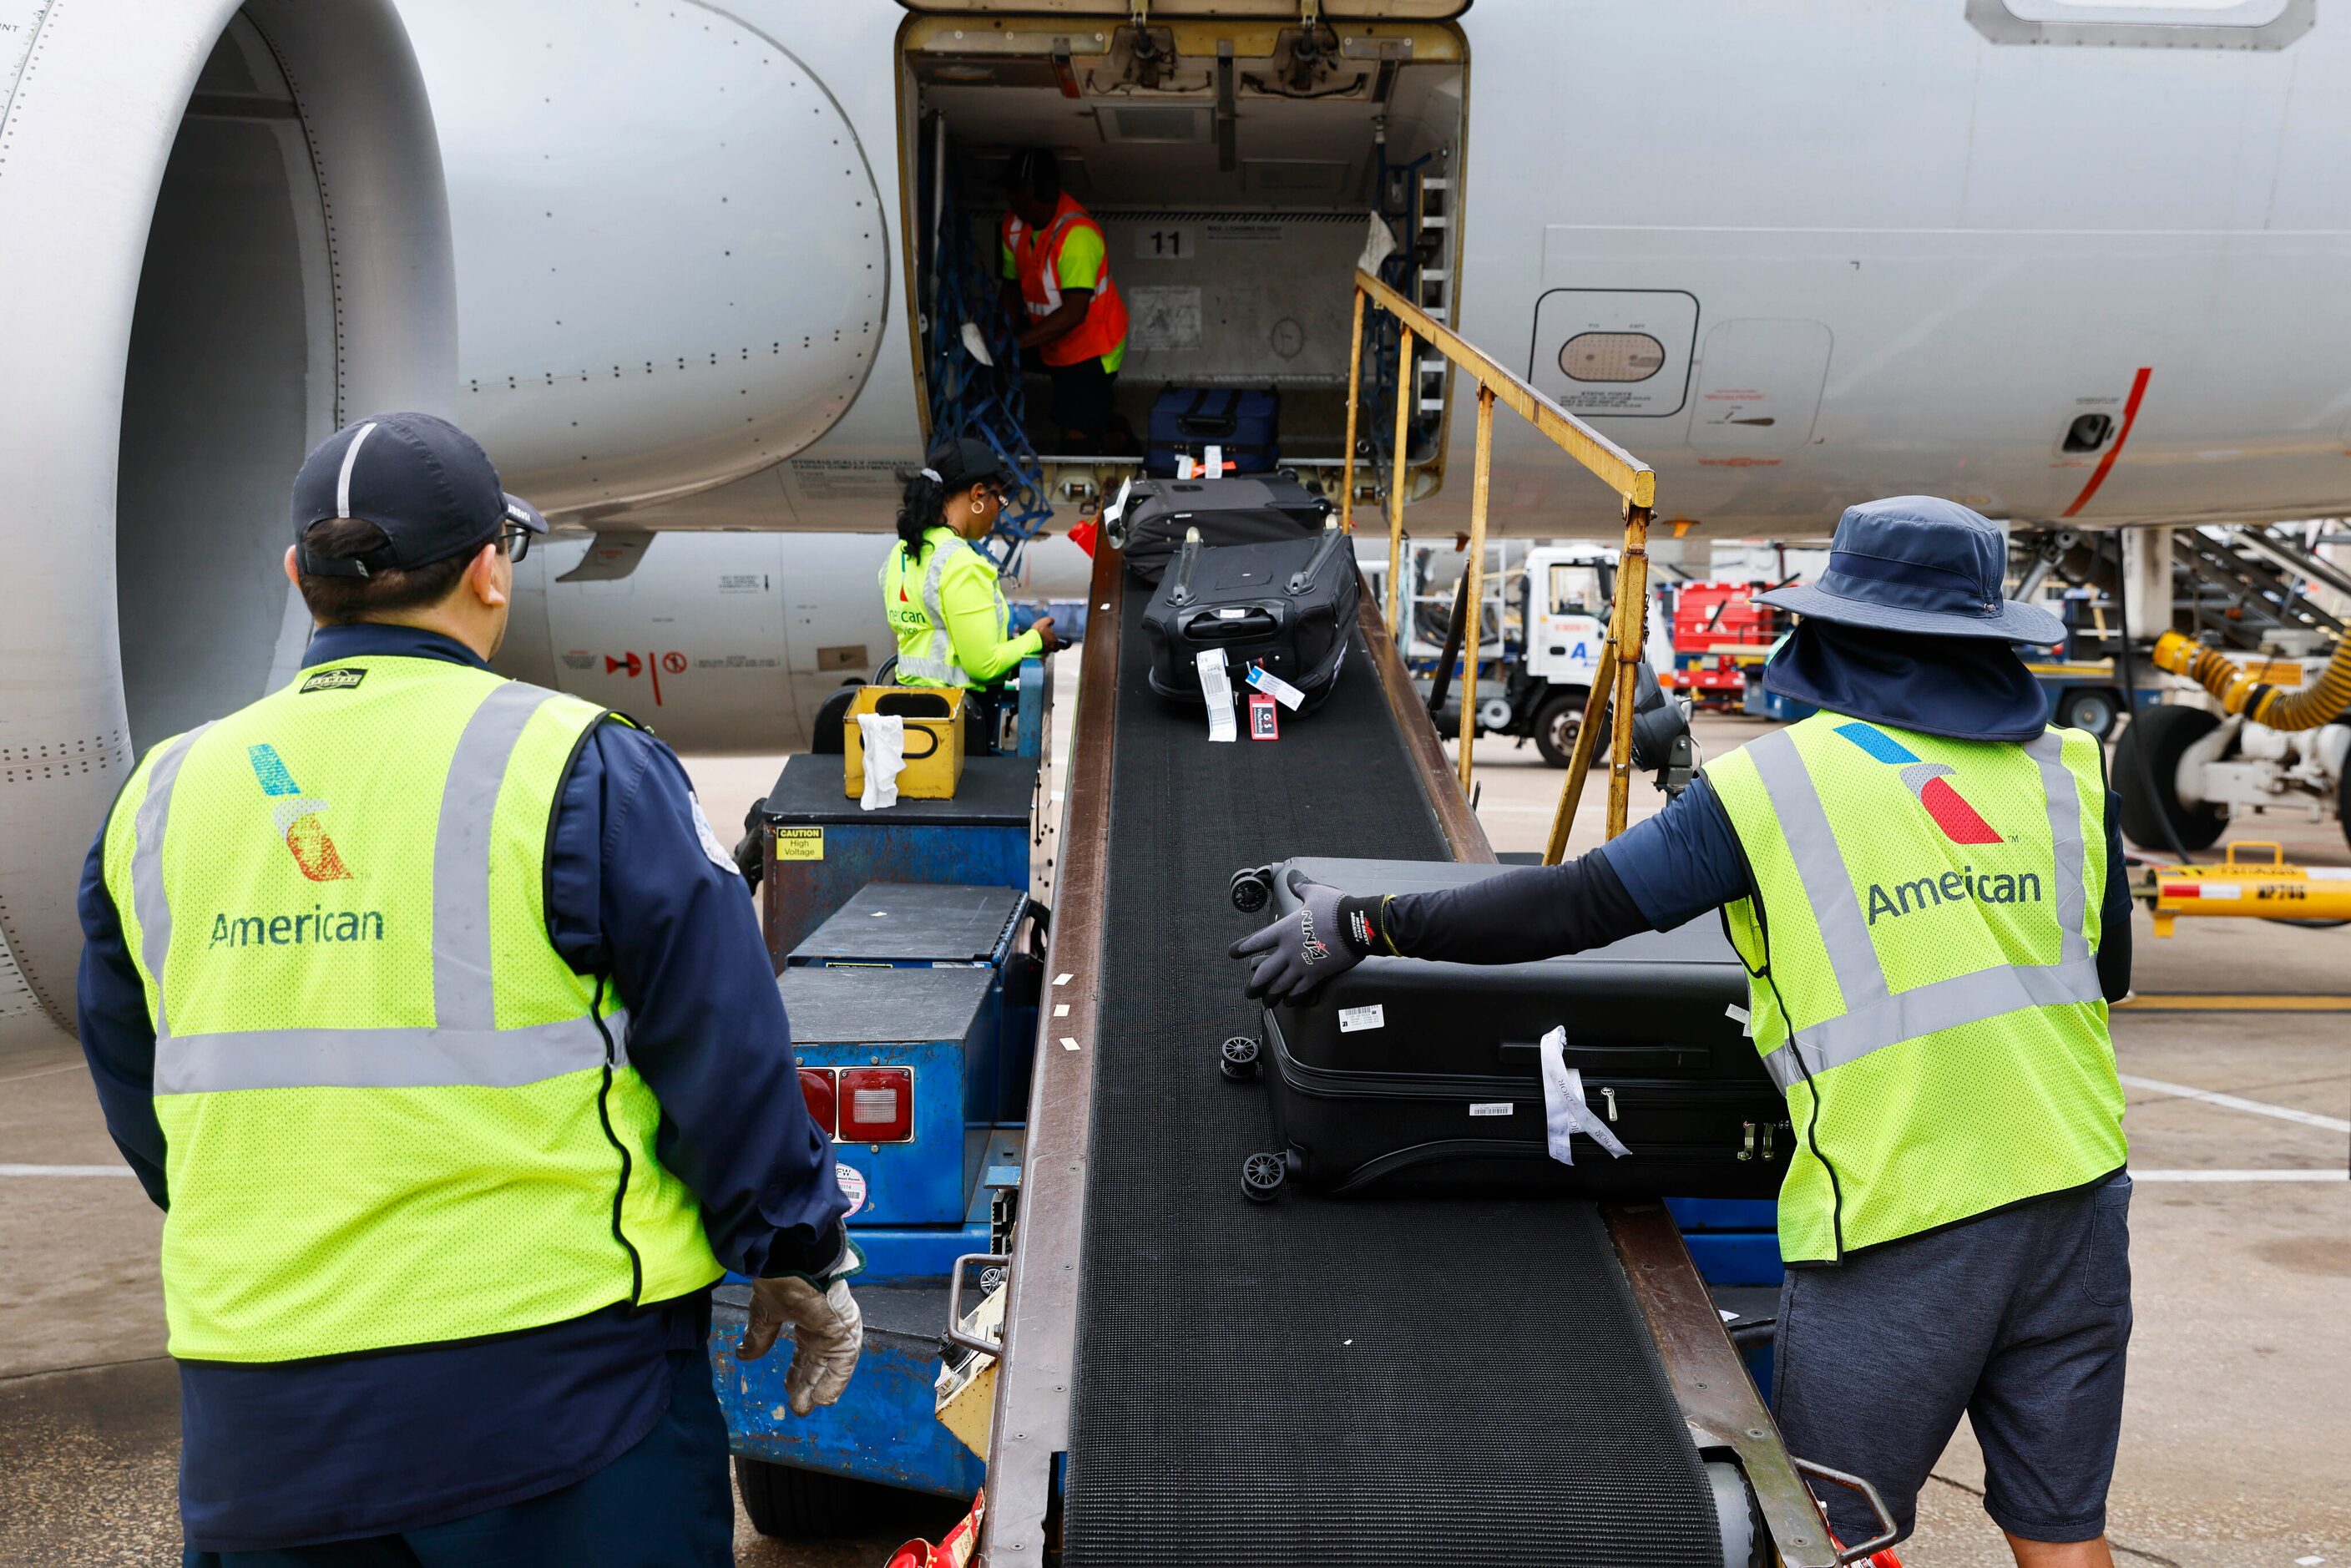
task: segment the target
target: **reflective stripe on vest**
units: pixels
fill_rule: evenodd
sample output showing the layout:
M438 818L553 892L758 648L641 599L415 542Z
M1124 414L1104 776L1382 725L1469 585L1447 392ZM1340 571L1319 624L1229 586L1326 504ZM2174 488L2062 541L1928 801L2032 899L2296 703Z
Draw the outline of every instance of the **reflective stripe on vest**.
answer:
M977 685L957 661L946 623L941 594L944 569L953 555L970 547L962 539L935 542L932 548L930 563L923 578L922 597L930 627L926 655L910 656L901 651L897 668L899 675L914 677L943 685L970 687ZM905 568L904 542L900 543L898 574L903 578Z
M1811 1072L1819 1074L1888 1046L1947 1028L1987 1020L2023 1008L2096 1000L2103 993L2084 932L2084 852L2076 781L2062 759L2062 740L2047 732L2023 746L2041 768L2053 841L2053 894L2061 943L2057 962L2044 966L1999 965L1889 995L1886 976L1819 793L1789 731L1781 729L1745 747L1771 803L1815 919L1845 1010L1842 1015L1803 1027L1799 1040L1783 1042L1765 1057L1765 1066L1783 1092Z
M154 1093L177 1094L263 1088L476 1086L512 1087L625 1060L625 1014L571 1019L503 1030L496 1028L492 988L488 867L491 819L510 757L528 720L554 692L510 682L491 691L462 731L444 787L434 846L433 961L436 1026L429 1029L296 1030L182 1036L171 1032L163 986L172 926L161 862L172 792L187 751L210 724L182 736L156 762L140 812L131 873L145 964L156 985Z

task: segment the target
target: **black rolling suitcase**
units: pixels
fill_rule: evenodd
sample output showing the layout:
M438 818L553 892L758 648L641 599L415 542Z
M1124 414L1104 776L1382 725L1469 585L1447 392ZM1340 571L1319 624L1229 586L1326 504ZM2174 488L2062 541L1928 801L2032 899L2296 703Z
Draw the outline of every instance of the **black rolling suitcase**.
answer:
M1127 567L1139 581L1157 583L1191 529L1197 528L1207 545L1248 544L1314 538L1333 510L1329 501L1308 491L1295 477L1285 474L1257 478L1179 481L1149 481L1135 485L1126 494L1124 509L1111 528L1111 543L1124 549Z
M1196 704L1204 701L1197 660L1204 651L1221 651L1232 688L1243 688L1249 665L1256 664L1304 693L1303 709L1316 706L1332 689L1357 614L1360 580L1344 536L1333 521L1316 537L1273 543L1222 546L1203 545L1195 529L1147 605L1143 622L1152 652L1149 683L1161 695Z
M1178 473L1178 455L1189 455L1196 464L1205 461L1208 446L1217 446L1221 460L1232 465L1232 474L1270 473L1279 465L1280 392L1276 390L1172 387L1162 392L1155 401L1147 420L1145 469L1151 475L1170 478Z
M1743 968L1712 916L1664 934L1646 934L1570 957L1493 967L1372 956L1298 1004L1266 1009L1261 1037L1225 1042L1227 1075L1263 1079L1278 1134L1274 1157L1252 1160L1256 1197L1288 1176L1331 1193L1440 1189L1545 1190L1607 1197L1776 1196L1792 1145L1787 1107L1742 1026L1749 995ZM1234 903L1277 919L1298 906L1287 883L1290 870L1353 894L1403 893L1459 885L1511 870L1501 865L1303 858L1235 877ZM1619 1158L1581 1132L1572 1139L1573 1166L1550 1157L1539 1040L1558 1026L1565 1027L1564 1066L1580 1071L1585 1105L1629 1151Z

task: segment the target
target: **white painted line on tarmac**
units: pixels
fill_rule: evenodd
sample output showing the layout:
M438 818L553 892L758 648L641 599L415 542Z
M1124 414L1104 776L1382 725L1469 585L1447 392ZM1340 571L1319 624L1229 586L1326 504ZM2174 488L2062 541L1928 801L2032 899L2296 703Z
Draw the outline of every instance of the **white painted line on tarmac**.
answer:
M2183 1169L2148 1170L2133 1167L2129 1173L2135 1182L2171 1182L2236 1183L2277 1181L2294 1182L2344 1182L2351 1176L2345 1169L2325 1170L2303 1168L2256 1169Z
M2126 1074L2118 1074L2120 1082L2128 1086L2337 1132L2351 1133L2351 1120L2276 1105L2215 1092Z
M43 1069L0 1077L0 1082L11 1082L80 1070L86 1066L84 1062L77 1061Z
M16 1176L30 1177L131 1177L134 1174L127 1166L80 1165L48 1165L0 1163L0 1177Z

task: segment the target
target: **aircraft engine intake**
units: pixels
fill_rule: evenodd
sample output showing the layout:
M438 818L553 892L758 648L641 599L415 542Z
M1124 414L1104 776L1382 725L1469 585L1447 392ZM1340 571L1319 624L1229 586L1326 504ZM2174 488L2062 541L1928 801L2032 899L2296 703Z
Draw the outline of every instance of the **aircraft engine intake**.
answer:
M84 851L143 747L259 695L298 657L308 622L277 571L286 540L285 484L308 449L350 416L392 406L451 412L455 373L455 301L447 204L432 114L406 35L389 0L185 0L171 5L76 6L42 0L0 0L0 340L10 346L11 373L0 389L0 551L11 591L0 637L0 1047L72 1026L79 935L74 896Z

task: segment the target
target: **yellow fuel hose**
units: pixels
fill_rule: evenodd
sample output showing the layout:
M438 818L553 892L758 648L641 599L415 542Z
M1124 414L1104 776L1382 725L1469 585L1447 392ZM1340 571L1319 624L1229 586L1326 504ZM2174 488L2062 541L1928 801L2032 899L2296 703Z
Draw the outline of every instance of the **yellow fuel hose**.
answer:
M2222 653L2203 647L2179 632L2166 632L2158 640L2150 658L2158 668L2197 682L2215 696L2229 715L2241 714L2253 722L2279 730L2305 730L2318 727L2341 717L2351 704L2351 637L2342 641L2316 683L2289 693L2256 680Z

